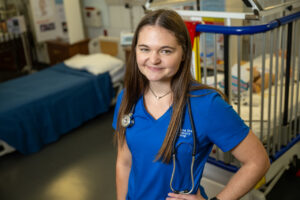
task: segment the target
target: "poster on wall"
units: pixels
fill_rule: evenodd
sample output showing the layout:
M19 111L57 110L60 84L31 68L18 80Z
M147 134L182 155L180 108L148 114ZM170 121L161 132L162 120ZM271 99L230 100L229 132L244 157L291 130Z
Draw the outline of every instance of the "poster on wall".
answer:
M37 41L39 42L43 42L49 40L56 39L56 38L61 36L62 30L61 26L58 22L56 15L57 11L56 10L56 5L55 0L30 0L31 9L33 14L33 18L36 36Z
M60 34L60 35L62 39L67 40L68 38L68 31L66 19L64 8L63 0L55 0L56 12L57 12L56 17L57 15L57 20L58 26L61 26L57 29L62 32Z

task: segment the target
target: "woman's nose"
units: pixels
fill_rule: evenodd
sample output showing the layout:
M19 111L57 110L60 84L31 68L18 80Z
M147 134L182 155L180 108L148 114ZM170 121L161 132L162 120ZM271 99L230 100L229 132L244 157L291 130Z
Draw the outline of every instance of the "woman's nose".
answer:
M150 57L150 61L152 64L156 64L160 63L161 59L159 53L154 51L152 52L151 53Z

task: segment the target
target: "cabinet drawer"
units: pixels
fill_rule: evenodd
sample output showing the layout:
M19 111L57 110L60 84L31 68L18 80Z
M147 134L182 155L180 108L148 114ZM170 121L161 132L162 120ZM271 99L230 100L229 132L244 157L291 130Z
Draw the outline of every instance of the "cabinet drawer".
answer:
M51 54L53 56L59 56L67 53L65 52L67 51L62 50L64 49L51 48L49 54Z
M51 66L52 65L61 62L79 53L84 54L88 54L88 43L88 39L71 45L67 43L60 40L55 40L47 42L48 52Z
M3 69L17 69L17 68L14 58L13 52L9 51L4 51L6 52L1 52L0 57L0 68Z

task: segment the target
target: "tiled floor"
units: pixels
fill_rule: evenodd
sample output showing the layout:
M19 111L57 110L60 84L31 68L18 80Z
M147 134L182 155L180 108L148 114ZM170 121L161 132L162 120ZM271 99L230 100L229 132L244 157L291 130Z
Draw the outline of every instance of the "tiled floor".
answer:
M111 125L113 114L113 109L109 112L100 116L81 127L62 137L58 142L48 145L39 152L32 155L25 156L18 153L14 153L0 158L0 200L93 200L102 199L106 200L115 199L115 158L116 154L112 142L112 135L113 131Z
M59 141L48 145L39 152L34 154L25 156L18 153L10 154L0 158L0 200L111 200L115 199L115 164L116 152L112 142L112 131L111 124L113 116L113 107L109 112L101 115L62 137ZM267 200L300 200L300 178L295 176L296 169L292 169L284 174L282 178L268 196Z

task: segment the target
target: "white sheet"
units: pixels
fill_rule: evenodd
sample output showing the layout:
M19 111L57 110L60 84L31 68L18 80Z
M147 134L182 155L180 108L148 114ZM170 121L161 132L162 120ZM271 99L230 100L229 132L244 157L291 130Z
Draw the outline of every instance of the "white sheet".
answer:
M253 93L252 119L252 129L255 134L259 137L261 137L261 109L263 109L263 127L262 138L264 142L267 138L268 130L268 123L269 92L268 88L264 90L264 104L262 108L261 103L261 93ZM271 105L270 124L271 122L270 131L270 135L273 135L274 121L276 115L276 122L277 126L279 125L280 115L280 89L281 85L279 84L277 87L277 98L276 113L274 112L275 90L275 85L272 86L271 99ZM247 102L248 104L246 105L241 104L241 108L240 115L243 120L247 123L250 121L249 115L250 111L249 107L249 96L247 96L243 102L243 103ZM293 102L291 106L291 101L289 98L289 112L293 111L292 119L294 119L296 104L297 104L296 99L296 95L297 83L294 83L294 91ZM300 114L300 98L298 98L298 117ZM233 108L238 112L238 106L235 104L233 104ZM282 99L282 111L284 104L284 99ZM292 84L290 87L290 98L292 93L291 88ZM284 96L284 84L283 87L283 92L282 96ZM290 117L290 113L289 115L288 117Z
M267 139L268 131L268 120L269 92L269 88L264 90L264 106L261 105L261 93L253 93L252 106L252 130L264 143ZM272 86L271 97L270 132L270 137L273 133L274 127L274 120L276 115L276 127L280 126L280 111L280 95L281 97L280 91L281 83L279 82L277 86L277 100L276 113L274 113L275 89L275 85ZM249 96L249 91L241 92L241 109L239 114L244 121L249 125L250 117L249 115L250 111L249 107L250 101ZM296 96L297 82L293 82L294 86L293 101L291 106L290 98L288 103L289 105L289 112L293 111L292 119L294 119L296 107ZM237 113L238 111L237 99L233 97L232 102L232 106ZM214 77L208 77L208 84L214 87ZM263 109L263 128L261 134L261 109ZM300 116L300 96L298 99L298 116ZM223 75L218 74L218 82L223 81ZM289 95L291 98L292 92L292 85L290 85L290 90ZM285 86L283 82L283 90L282 97L285 93ZM284 99L282 99L282 111L284 104ZM218 84L218 89L223 90L220 88L220 84ZM290 119L290 114L288 116Z
M253 93L252 118L252 129L259 138L261 134L261 98L261 93L257 94ZM240 115L243 120L248 124L249 118L249 91L241 90L241 111ZM262 139L265 140L268 132L268 107L269 103L268 100L269 92L268 88L264 90L263 121L264 121L263 126ZM279 98L280 84L279 82L278 86L278 92L276 113L274 113L274 107L275 85L272 86L271 115L271 128L271 135L273 132L273 121L276 115L277 124L279 124L280 116L279 110L280 106ZM250 62L245 62L241 67L241 72L242 80L247 81L250 79L246 77L251 75L245 72L250 70ZM262 54L253 60L253 65L261 74L262 70ZM268 73L270 70L270 66L271 58L270 54L266 54L265 59L265 73ZM294 98L293 105L289 109L289 113L292 109L294 112L296 105L296 83L294 83ZM222 82L224 78L224 74L218 74L218 88L222 91ZM211 76L207 78L207 84L214 87L214 78L215 77ZM272 73L275 74L276 57L274 54L272 57L272 62L273 66ZM281 71L281 56L279 56L278 61L278 77L280 77ZM233 70L238 66L235 64L232 69L232 77L238 76L236 70ZM233 102L232 103L235 110L238 111L238 106L233 103L236 99L233 98ZM298 65L298 60L297 56L292 64ZM233 90L233 94L236 94L237 92L234 87L238 87L235 84L232 88ZM300 109L300 96L298 102L298 109ZM295 74L293 73L296 81L297 69ZM246 101L247 105L243 105ZM203 78L201 82L204 82ZM298 114L300 116L300 110ZM286 61L284 59L284 64ZM291 90L290 95L291 97ZM281 103L284 104L284 102Z
M107 54L100 53L96 53L94 54L86 55L78 54L64 61L66 65L70 67L70 68L79 69L84 69L93 74L96 75L106 72L109 72L110 75L113 83L117 82L118 81L123 77L124 71L124 62L121 60L115 57L111 56Z

